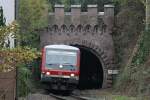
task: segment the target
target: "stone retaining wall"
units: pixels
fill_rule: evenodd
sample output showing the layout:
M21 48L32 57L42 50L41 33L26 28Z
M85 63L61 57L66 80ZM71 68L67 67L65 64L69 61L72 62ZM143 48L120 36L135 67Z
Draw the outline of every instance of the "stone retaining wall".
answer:
M10 72L1 72L0 75L0 100L15 100L16 92L16 71L14 70Z

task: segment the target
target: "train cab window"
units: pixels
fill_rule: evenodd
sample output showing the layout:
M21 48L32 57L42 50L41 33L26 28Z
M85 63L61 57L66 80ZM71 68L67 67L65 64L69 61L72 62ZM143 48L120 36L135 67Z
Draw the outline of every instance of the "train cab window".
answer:
M45 67L46 65L47 69L57 69L61 70L59 69L66 70L77 70L76 64L77 62L77 52L75 51L71 51L57 50L53 50L47 49L46 52L46 62Z

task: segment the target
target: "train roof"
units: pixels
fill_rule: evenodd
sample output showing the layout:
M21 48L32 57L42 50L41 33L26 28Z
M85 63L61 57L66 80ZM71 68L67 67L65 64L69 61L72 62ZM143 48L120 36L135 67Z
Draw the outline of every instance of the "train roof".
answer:
M72 50L79 50L79 48L73 46L65 45L48 45L44 47L46 48L55 49L59 49Z

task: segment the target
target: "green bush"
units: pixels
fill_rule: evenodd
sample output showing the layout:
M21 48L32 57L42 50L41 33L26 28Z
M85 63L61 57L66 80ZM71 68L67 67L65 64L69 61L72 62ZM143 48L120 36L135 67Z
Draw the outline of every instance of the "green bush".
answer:
M31 92L32 87L31 78L31 73L29 69L26 69L28 68L24 65L20 65L20 67L18 67L17 72L17 93L19 94L16 94L20 97L26 96L27 94Z

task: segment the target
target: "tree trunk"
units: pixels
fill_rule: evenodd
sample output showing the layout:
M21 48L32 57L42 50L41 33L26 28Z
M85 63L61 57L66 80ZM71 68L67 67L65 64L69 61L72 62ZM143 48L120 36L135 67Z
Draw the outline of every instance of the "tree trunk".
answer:
M150 27L150 0L146 0L146 29L147 31Z

